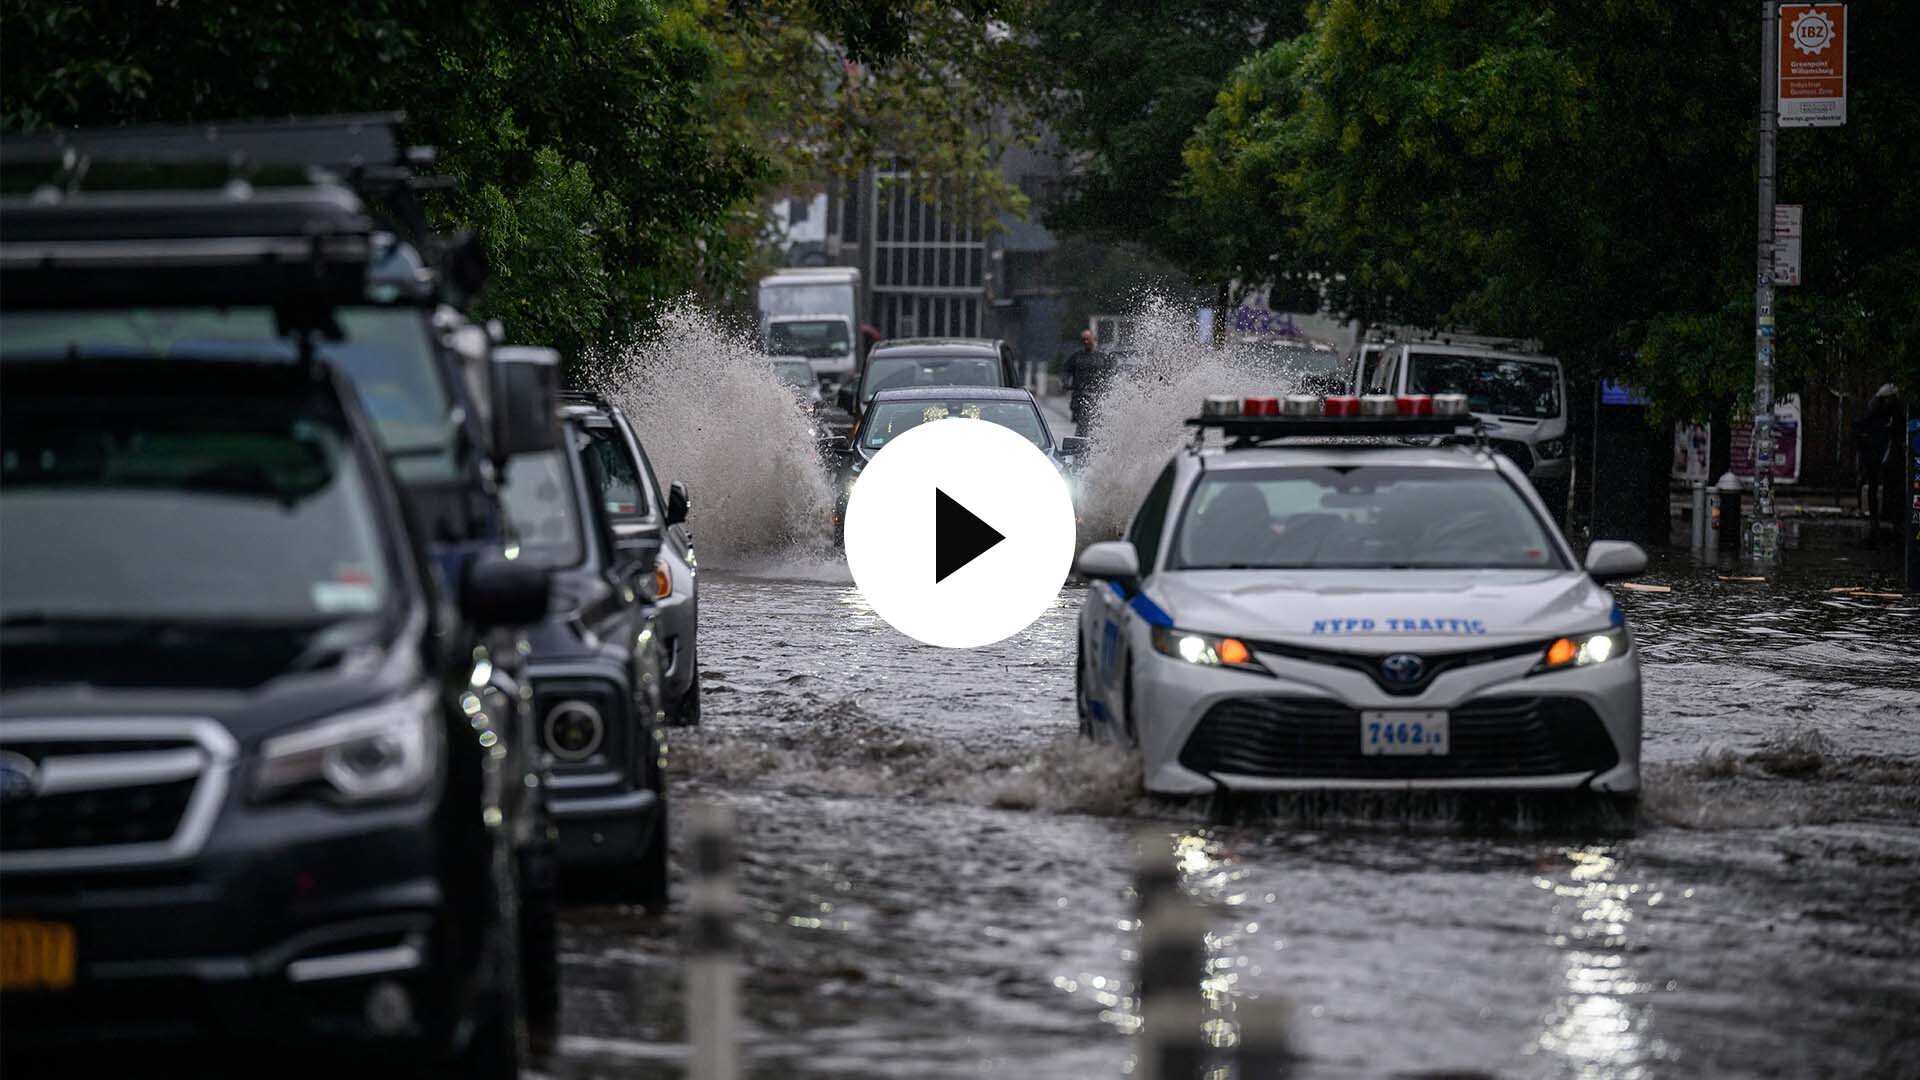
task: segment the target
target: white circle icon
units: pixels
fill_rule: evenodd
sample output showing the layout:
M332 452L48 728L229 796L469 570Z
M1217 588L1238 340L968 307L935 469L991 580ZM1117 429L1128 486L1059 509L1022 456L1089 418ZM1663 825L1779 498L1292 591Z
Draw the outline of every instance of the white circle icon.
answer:
M848 498L844 521L845 551L854 583L879 616L901 633L929 645L969 649L1000 641L1022 630L1054 602L1071 568L1075 542L1075 516L1067 485L1052 461L1035 444L1013 430L987 421L957 417L919 424L889 441L858 474Z

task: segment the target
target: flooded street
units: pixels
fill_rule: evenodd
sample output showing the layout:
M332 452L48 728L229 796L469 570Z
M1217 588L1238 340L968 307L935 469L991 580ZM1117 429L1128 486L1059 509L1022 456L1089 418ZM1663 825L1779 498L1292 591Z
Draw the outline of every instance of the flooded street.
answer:
M1127 754L1075 738L1070 667L1078 585L1018 638L971 653L922 647L882 625L830 559L774 561L703 578L704 727L673 734L674 796L730 802L740 822L744 995L753 1076L1120 1076L1129 1064L1136 938L1131 920L1135 830L1153 826L1191 894L1210 905L1211 1005L1226 1014L1245 996L1284 998L1307 1076L1913 1075L1920 1053L1920 609L1910 600L1826 591L1835 579L1884 590L1893 564L1819 553L1820 586L1729 582L1679 561L1645 577L1671 593L1620 592L1647 663L1644 818L1633 833L1516 812L1489 828L1447 803L1339 805L1215 825L1206 805L1148 800ZM677 1076L682 1070L679 920L593 906L571 911L564 933L565 1032L552 1076Z

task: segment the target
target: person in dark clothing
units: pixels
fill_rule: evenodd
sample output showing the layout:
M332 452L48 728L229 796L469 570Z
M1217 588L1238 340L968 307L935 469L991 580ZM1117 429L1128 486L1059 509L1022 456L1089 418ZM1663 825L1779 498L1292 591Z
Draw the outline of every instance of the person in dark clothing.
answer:
M1864 491L1862 503L1869 519L1868 544L1876 543L1882 520L1898 520L1891 517L1899 502L1888 498L1889 489L1898 492L1902 486L1894 476L1899 459L1894 453L1900 411L1896 388L1890 383L1882 386L1870 400L1866 412L1856 419L1853 426L1857 469Z
M1095 362L1098 358L1094 342L1094 336L1090 330L1082 330L1078 349L1069 354L1063 366L1063 388L1070 396L1070 415L1076 427L1084 428L1086 407L1096 384Z

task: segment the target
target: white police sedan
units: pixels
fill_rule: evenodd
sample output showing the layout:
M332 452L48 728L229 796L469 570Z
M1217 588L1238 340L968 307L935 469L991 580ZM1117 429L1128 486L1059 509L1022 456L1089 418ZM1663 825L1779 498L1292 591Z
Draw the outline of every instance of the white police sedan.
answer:
M1083 733L1139 746L1148 790L1166 794L1346 789L1585 789L1630 802L1640 790L1641 686L1636 649L1619 605L1600 583L1639 574L1647 556L1632 543L1594 542L1581 566L1524 475L1488 445L1462 398L1445 396L1209 399L1193 443L1166 465L1135 514L1124 539L1093 544L1080 555L1077 569L1091 581L1080 620L1076 693Z

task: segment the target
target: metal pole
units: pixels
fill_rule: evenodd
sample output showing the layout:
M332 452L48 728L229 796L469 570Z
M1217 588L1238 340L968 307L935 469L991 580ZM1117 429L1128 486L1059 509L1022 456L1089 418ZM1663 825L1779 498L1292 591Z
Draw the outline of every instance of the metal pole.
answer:
M1774 265L1774 233L1779 31L1777 0L1761 0L1761 77L1758 186L1758 269L1755 299L1755 380L1753 400L1754 505L1752 518L1744 537L1743 552L1748 562L1758 568L1771 567L1778 555L1778 523L1773 498L1773 378L1775 331L1773 271Z
M736 1080L739 1074L737 1041L739 1033L738 969L734 922L737 894L734 878L734 818L731 809L717 804L693 805L690 844L693 857L689 891L687 945L686 1023L692 1048L688 1080Z

